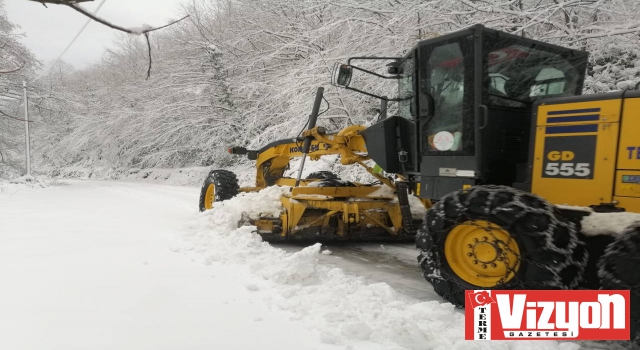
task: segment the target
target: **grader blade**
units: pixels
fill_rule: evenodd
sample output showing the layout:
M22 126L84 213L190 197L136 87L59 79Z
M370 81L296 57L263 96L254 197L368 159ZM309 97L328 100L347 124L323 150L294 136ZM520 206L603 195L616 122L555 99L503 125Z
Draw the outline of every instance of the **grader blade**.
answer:
M263 217L238 223L256 225L258 234L266 241L303 240L323 241L332 240L400 241L413 241L415 237L415 228L421 221L421 210L417 207L417 215L412 216L407 198L407 216L403 216L403 211L398 196L389 191L381 190L381 186L368 186L364 187L296 187L282 197L282 214L278 217Z

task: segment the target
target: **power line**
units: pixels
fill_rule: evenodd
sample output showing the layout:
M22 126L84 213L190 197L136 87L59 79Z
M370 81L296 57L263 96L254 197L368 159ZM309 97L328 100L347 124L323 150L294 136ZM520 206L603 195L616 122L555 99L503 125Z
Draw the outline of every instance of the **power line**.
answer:
M30 82L34 82L36 81L48 73L55 63L57 63L62 57L70 48L92 20L90 17L72 40L62 52L51 64L44 72L39 75L34 79ZM93 13L94 15L97 14L100 9L106 1L107 0L102 0Z

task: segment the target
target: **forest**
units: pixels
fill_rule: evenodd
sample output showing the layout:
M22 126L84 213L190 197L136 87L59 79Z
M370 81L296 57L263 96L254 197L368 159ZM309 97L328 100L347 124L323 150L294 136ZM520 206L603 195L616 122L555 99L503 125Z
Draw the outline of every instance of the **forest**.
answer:
M304 126L311 108L316 87L324 85L328 109L317 122L332 132L353 124L369 125L376 120L379 106L377 99L330 86L332 67L352 56L400 56L421 40L480 24L514 34L591 52L584 93L598 93L635 87L640 78L640 4L637 0L303 0L186 0L174 18L190 17L149 36L152 67L148 77L149 51L143 35L114 34L114 39L98 63L80 70L62 61L41 63L20 41L19 26L8 18L0 0L0 172L20 174L24 171L24 134L22 80L30 81L28 107L30 116L32 159L34 169L62 169L69 166L125 168L225 167L242 160L232 158L226 151L229 146L259 147L275 139L296 136ZM390 86L376 79L362 80L362 87L385 95Z

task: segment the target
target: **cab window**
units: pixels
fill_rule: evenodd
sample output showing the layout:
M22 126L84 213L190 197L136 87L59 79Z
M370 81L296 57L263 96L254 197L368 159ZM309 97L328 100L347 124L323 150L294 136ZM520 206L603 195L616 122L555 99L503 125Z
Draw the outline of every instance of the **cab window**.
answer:
M459 43L456 42L435 47L428 61L429 73L428 81L430 93L434 99L434 110L436 117L428 124L428 139L429 151L457 151L462 148L463 128L465 70L463 56Z
M488 104L493 106L519 108L529 108L536 98L542 96L557 96L574 95L579 88L579 74L577 69L578 63L553 50L522 42L516 43L511 39L500 41L489 40L490 47L484 61L487 68L485 81L488 81Z
M413 77L414 73L414 61L413 56L409 56L400 66L401 72L401 76L398 82L398 98L406 98L414 96L414 81ZM398 114L403 117L410 120L414 120L414 112L413 108L414 102L414 98L403 100L398 102Z

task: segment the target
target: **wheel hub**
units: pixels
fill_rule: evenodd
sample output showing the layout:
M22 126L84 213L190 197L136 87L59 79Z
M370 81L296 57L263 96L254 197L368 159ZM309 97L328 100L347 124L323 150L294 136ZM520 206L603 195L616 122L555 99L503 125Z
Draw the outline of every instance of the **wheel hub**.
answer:
M480 263L488 264L495 262L500 254L501 250L497 245L497 244L484 241L476 243L471 250L474 258Z
M520 251L517 243L509 233L498 225L482 220L476 220L463 223L453 228L449 233L445 241L445 257L449 266L457 276L466 282L481 287L493 287L500 283L505 283L513 278L519 267L519 261Z
M213 204L215 197L215 186L212 182L211 184L209 184L206 190L205 195L204 203L205 209L209 210L213 208Z

